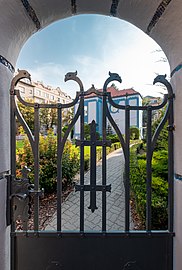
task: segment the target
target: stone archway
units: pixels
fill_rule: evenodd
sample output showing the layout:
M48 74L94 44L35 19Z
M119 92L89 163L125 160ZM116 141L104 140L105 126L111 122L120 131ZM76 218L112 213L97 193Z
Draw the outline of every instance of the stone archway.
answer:
M61 1L57 0L50 1L46 0L42 3L37 0L12 0L8 1L2 0L0 4L1 16L0 21L1 25L0 32L1 37L0 50L0 113L0 122L1 126L0 135L1 139L0 144L1 161L0 166L1 179L0 182L1 208L0 239L1 243L0 250L0 264L3 269L9 269L8 263L9 253L8 238L9 232L6 226L5 216L6 206L6 181L4 178L4 173L8 172L10 167L9 148L10 150L9 133L9 94L8 92L15 64L20 51L23 45L31 35L57 20L68 17L74 14L85 14L90 13L95 14L112 15L130 22L152 37L161 47L167 56L170 64L173 85L176 97L175 104L175 121L176 125L175 136L175 188L176 192L175 207L175 230L176 234L175 247L175 264L174 269L179 269L182 264L182 260L180 257L180 250L182 246L182 239L180 235L180 230L182 227L182 216L180 209L182 186L181 146L180 142L182 134L182 127L180 119L182 114L182 109L181 105L182 97L182 92L180 88L182 82L181 75L181 57L182 34L181 30L182 22L181 18L182 8L182 4L180 0L160 0L150 1L146 6L146 1L142 0L138 1L110 0L99 1L95 0L90 1L80 0Z

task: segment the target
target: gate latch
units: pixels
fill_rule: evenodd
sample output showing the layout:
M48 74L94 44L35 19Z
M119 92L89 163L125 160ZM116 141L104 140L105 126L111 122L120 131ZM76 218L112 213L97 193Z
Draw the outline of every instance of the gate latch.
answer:
M32 197L35 193L39 195L39 196L43 196L44 190L35 191L34 189L34 185L30 183L30 181L28 177L28 174L31 170L25 166L22 170L22 178L20 179L12 179L11 186L11 193L10 197L12 210L12 221L15 223L18 219L22 221L22 226L24 231L28 229L28 221L31 216L32 210L31 212L31 207Z

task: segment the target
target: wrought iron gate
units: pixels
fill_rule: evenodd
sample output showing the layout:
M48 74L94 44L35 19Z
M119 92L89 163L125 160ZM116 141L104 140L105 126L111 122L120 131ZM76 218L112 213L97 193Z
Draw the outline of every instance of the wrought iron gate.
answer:
M8 178L10 203L8 220L11 225L11 240L12 260L11 264L12 270L63 270L81 269L94 270L102 269L111 270L125 270L129 269L142 270L173 270L173 265L172 255L173 247L173 133L174 128L173 121L173 94L171 86L164 76L156 76L154 83L160 82L166 87L167 91L161 104L156 106L140 106L120 105L114 102L107 88L108 84L113 81L121 82L120 75L113 73L109 73L109 78L105 81L102 92L93 88L85 92L81 80L77 77L77 73L67 73L64 81L73 80L78 83L80 90L76 95L75 100L69 104L32 104L22 99L19 90L15 90L18 81L23 78L31 79L27 71L19 71L18 75L12 81L10 93L11 99L11 174ZM53 231L41 231L39 227L39 201L43 192L39 187L39 134L40 130L39 113L40 108L56 108L58 117L57 128L57 228ZM146 210L146 229L142 231L131 231L130 220L130 114L131 110L141 110L147 112L147 149ZM80 137L75 144L80 147L80 182L74 187L80 194L80 226L79 231L62 231L62 156L65 143L71 130L78 120L80 124ZM107 192L112 192L112 187L107 181L106 164L106 148L111 145L106 136L106 124L109 121L119 138L122 147L125 160L125 210L124 231L108 231L107 224ZM168 203L168 229L164 231L153 231L151 223L152 217L151 205L152 197L152 156L158 136L167 121L168 121ZM28 137L32 148L34 159L34 184L29 183L27 167L23 169L21 179L16 179L16 117L20 122ZM102 97L102 140L97 140L96 133L96 123L92 120L90 141L84 139L84 98L91 94ZM85 220L84 213L85 209L84 196L86 192L90 192L90 203L89 208L93 214L98 208L102 209L101 231L86 231L84 224ZM34 133L30 130L16 104L16 99L26 106L34 108ZM108 104L125 112L125 135L123 136L109 111ZM72 121L63 137L62 135L62 110L77 105L78 107ZM89 145L91 149L90 172L90 184L84 184L84 145ZM102 182L99 186L96 182L96 148L99 144L102 148ZM166 107L165 115L152 137L152 111ZM30 213L30 206L33 201L34 207L34 229L29 231L27 225ZM22 219L23 229L19 231L16 230L16 219ZM102 193L102 205L97 204L97 193Z

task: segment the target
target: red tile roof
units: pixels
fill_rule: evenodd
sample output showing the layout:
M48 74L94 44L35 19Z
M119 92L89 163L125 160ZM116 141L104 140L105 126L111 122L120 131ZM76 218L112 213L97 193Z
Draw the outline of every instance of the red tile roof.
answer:
M112 87L108 87L106 91L111 93L111 97L113 98L120 97L128 95L134 95L139 94L140 96L140 93L131 88L132 89L128 89L118 90L114 87L110 86ZM87 96L85 96L85 98L89 98L97 96L97 95L93 93ZM102 92L102 89L98 89L98 91Z

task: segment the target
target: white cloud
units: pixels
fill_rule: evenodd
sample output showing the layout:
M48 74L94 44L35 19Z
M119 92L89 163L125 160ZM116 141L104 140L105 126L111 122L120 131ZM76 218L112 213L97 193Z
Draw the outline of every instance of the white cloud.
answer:
M142 95L146 95L152 92L153 95L158 95L158 87L152 87L152 83L156 73L165 74L165 73L169 74L169 67L167 63L156 62L161 58L160 53L151 53L159 47L156 43L140 30L125 22L118 24L118 20L114 20L113 23L108 24L108 20L104 19L102 23L99 19L99 25L97 19L94 26L95 34L95 38L99 38L100 47L100 51L96 54L93 47L94 55L80 54L73 55L72 62L62 64L46 63L39 65L34 68L29 69L30 74L31 72L33 80L41 80L46 84L52 85L53 87L60 86L65 91L74 96L76 91L78 90L78 86L75 83L71 82L64 83L64 76L67 72L78 70L78 76L82 79L86 91L93 83L96 88L101 88L108 76L108 71L116 72L121 76L123 81L121 85L117 85L120 89L132 87L138 91L140 91ZM109 25L106 32L103 30ZM75 23L73 29L75 31Z

